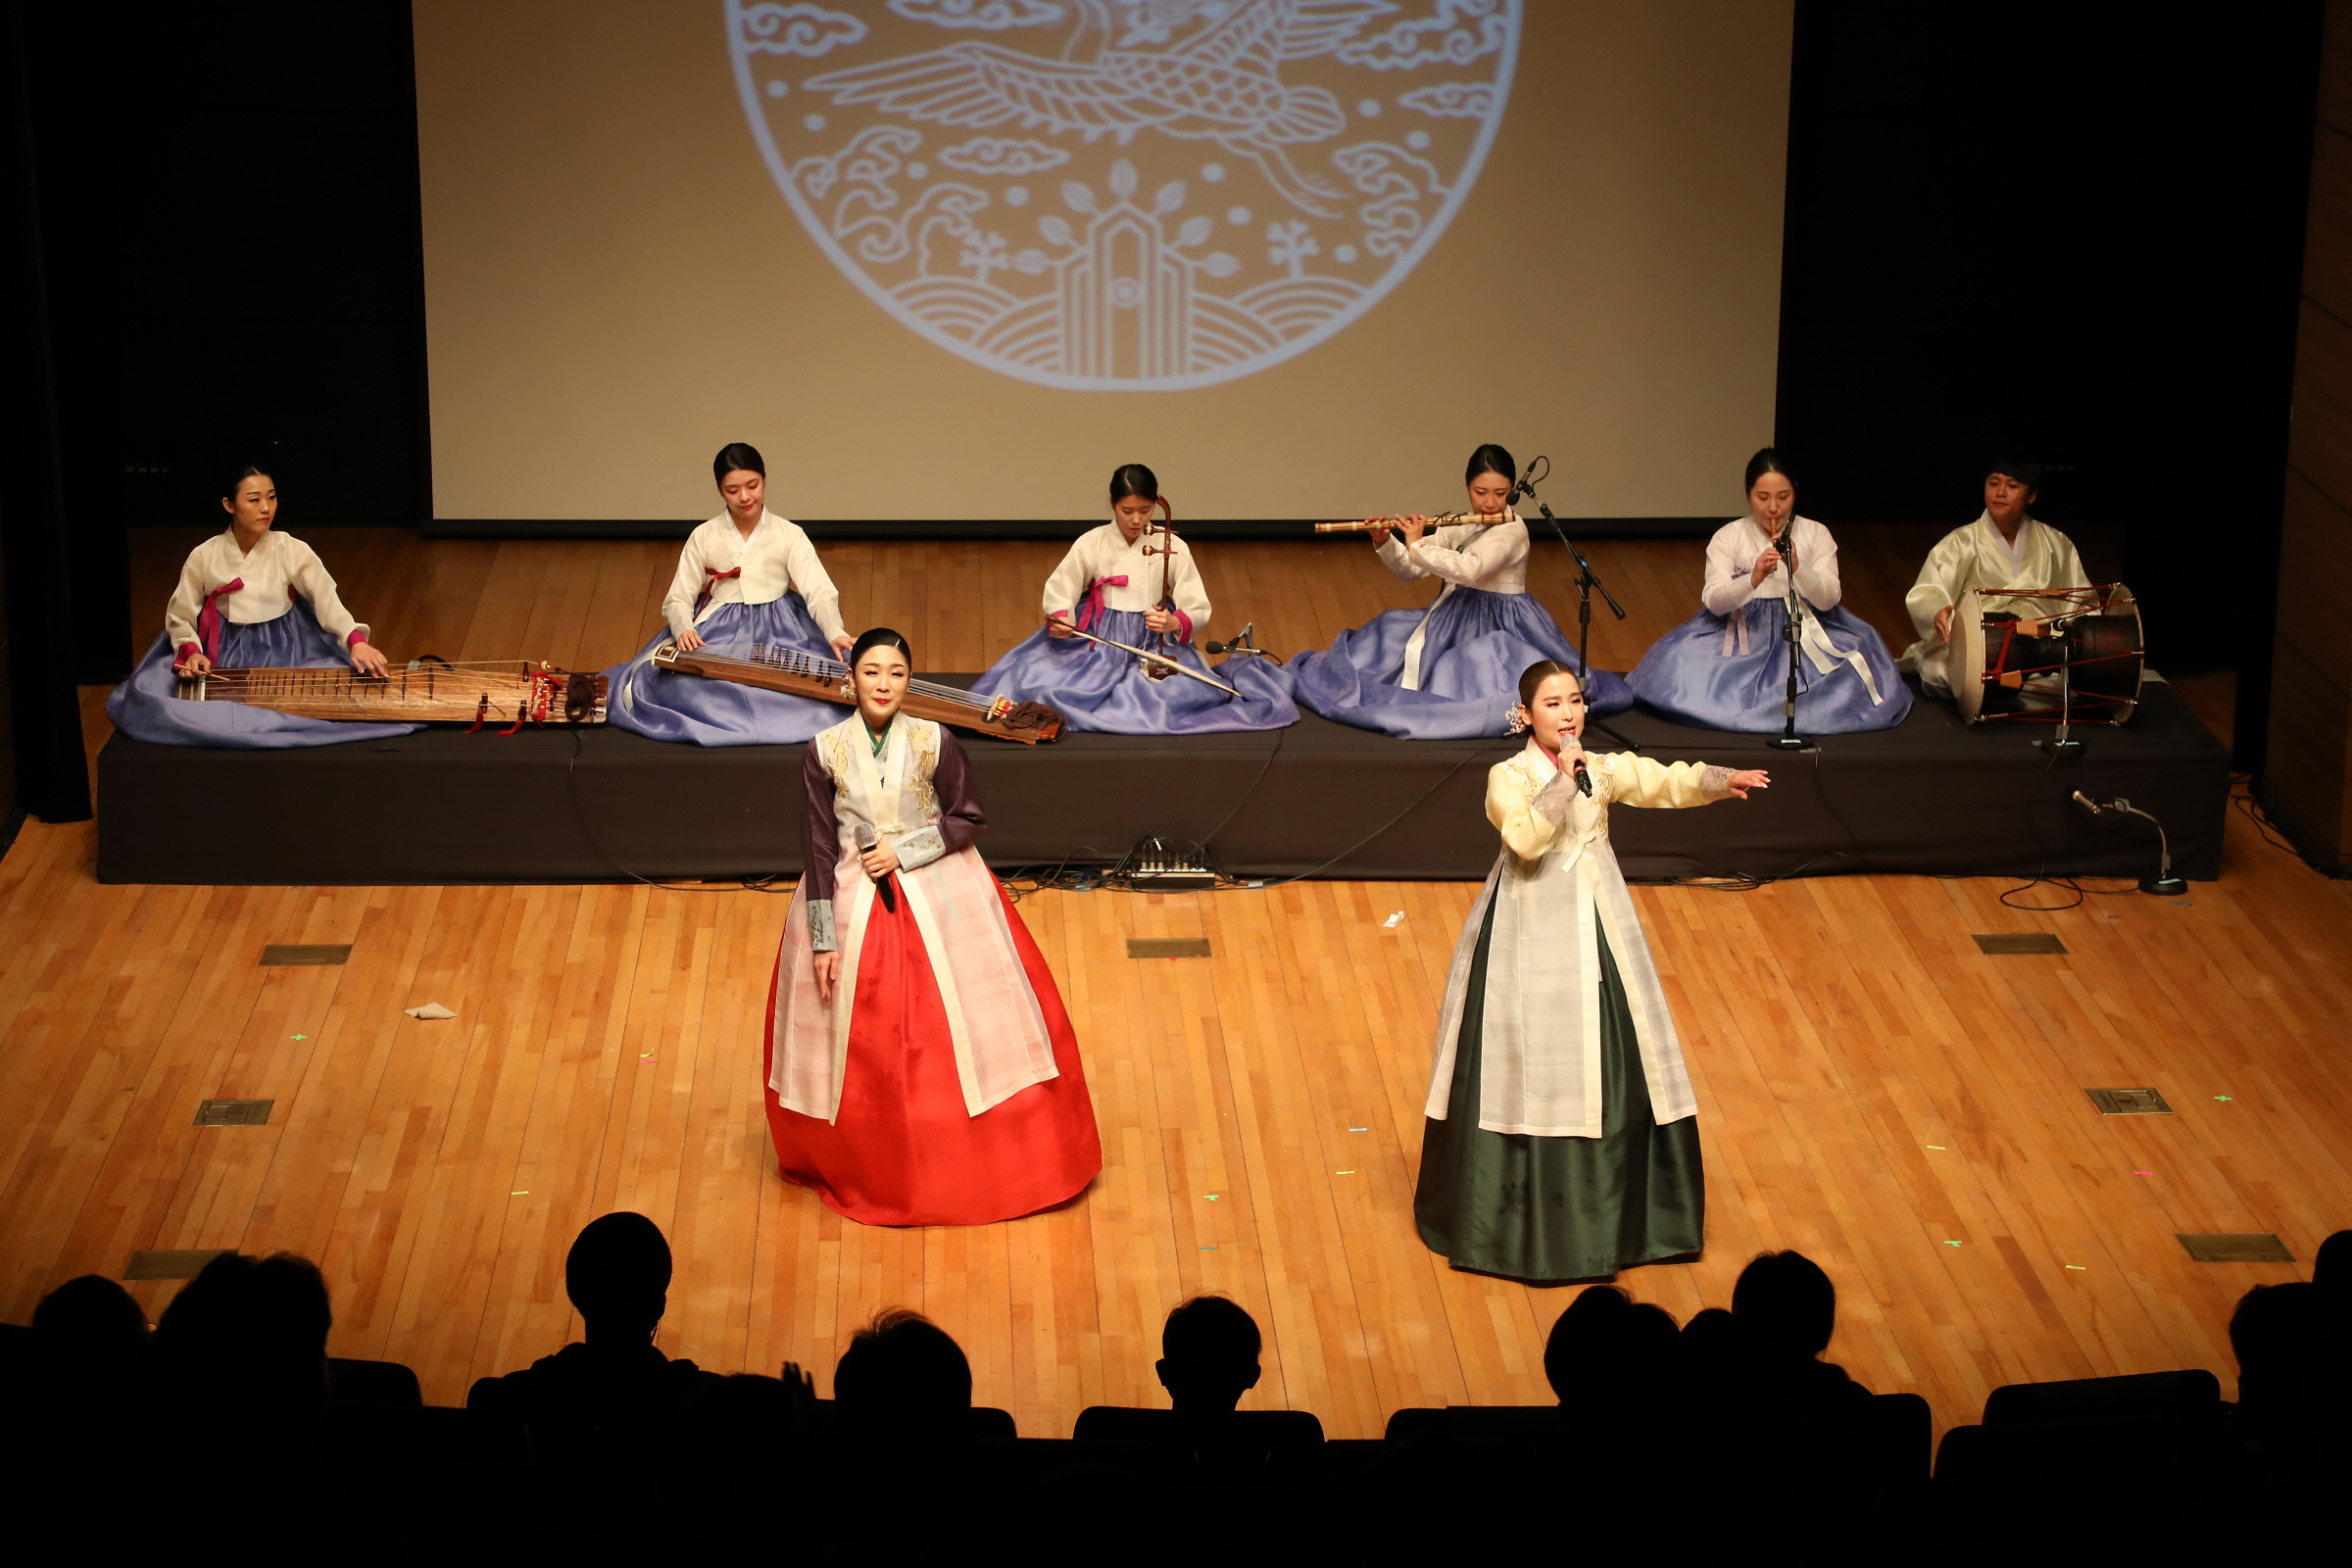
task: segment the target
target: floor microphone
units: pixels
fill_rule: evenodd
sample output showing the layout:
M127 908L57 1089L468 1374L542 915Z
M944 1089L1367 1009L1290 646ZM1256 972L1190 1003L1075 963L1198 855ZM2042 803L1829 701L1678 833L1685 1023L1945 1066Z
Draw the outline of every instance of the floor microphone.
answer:
M878 846L878 834L870 823L858 822L854 825L854 836L861 854L870 853ZM888 873L872 878L885 910L894 914L898 909L895 891Z

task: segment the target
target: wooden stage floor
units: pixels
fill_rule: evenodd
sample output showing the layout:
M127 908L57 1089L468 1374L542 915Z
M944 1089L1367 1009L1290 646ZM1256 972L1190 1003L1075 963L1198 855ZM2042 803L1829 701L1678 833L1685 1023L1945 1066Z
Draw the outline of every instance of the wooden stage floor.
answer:
M1315 1410L1335 1437L1371 1437L1398 1405L1542 1399L1542 1337L1572 1295L1453 1274L1418 1243L1409 1211L1434 1012L1470 885L1324 883L1200 896L1036 895L1020 905L1062 985L1083 1045L1108 1163L1086 1199L1061 1212L979 1230L875 1231L845 1222L776 1178L760 1108L760 1015L787 901L763 892L607 887L319 889L97 886L90 825L28 825L0 865L0 1313L22 1323L45 1290L85 1270L119 1275L133 1249L289 1249L319 1260L335 1293L334 1353L407 1361L437 1403L569 1338L561 1265L576 1227L612 1207L655 1216L679 1257L662 1345L718 1370L830 1367L852 1326L881 1305L911 1304L938 1318L971 1352L978 1399L1011 1408L1024 1435L1061 1435L1088 1403L1152 1403L1158 1319L1188 1293L1228 1291L1267 1329L1266 1376L1251 1403ZM2010 1381L2206 1365L2230 1380L2225 1322L2238 1294L2308 1266L2191 1263L2175 1231L2277 1231L2301 1259L2352 1214L2352 1077L2338 1020L2352 1013L2352 888L2323 881L2233 815L2224 878L2175 902L2124 892L2045 914L2004 907L2001 882L1854 876L1753 890L1637 889L1698 1087L1711 1209L1703 1259L1632 1271L1620 1283L1681 1316L1719 1303L1756 1250L1795 1246L1830 1269L1844 1308L1833 1354L1875 1390L1924 1393L1942 1426L1973 1419L1987 1390ZM389 652L606 662L649 631L668 551L662 546L430 544L390 533L317 535L356 610L380 618ZM1022 631L1053 546L828 546L856 621L899 623L933 667L971 667ZM1388 606L1419 602L1353 547L1230 545L1208 553L1209 576L1286 652ZM1633 614L1595 639L1600 662L1624 665L1692 603L1697 544L1598 545L1592 552ZM1849 600L1892 633L1911 547L1847 548ZM136 593L146 628L192 530L142 536ZM189 831L270 831L268 801L189 802ZM2160 1087L2176 1115L2100 1119L2083 1088ZM257 968L270 942L352 943L345 968ZM268 1127L193 1129L205 1098L273 1099ZM2056 933L2066 956L1982 956L1972 932ZM1126 938L1206 936L1209 959L1130 960ZM2203 682L2191 702L2226 726L2227 683ZM1558 614L1566 576L1546 559L1536 586ZM86 694L92 752L106 731L96 690ZM456 1009L446 1023L402 1016L426 1001ZM158 1312L174 1285L132 1287Z

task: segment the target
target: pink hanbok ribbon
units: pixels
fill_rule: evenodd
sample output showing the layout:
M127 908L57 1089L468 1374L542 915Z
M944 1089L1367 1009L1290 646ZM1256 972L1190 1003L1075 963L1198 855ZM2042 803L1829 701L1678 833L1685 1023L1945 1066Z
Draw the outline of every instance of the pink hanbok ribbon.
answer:
M1106 612L1102 590L1106 587L1123 587L1129 585L1129 575L1121 574L1095 579L1088 589L1079 609L1076 623L1079 630L1091 630Z
M224 584L208 594L198 615L196 624L202 651L208 662L218 662L222 621L218 602L225 596L243 589L245 585L241 576Z

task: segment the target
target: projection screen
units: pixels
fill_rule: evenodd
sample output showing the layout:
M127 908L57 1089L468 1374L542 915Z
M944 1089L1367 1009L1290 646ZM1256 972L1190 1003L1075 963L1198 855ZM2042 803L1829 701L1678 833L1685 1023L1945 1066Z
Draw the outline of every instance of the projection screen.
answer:
M1730 515L1743 459L1772 432L1792 0L415 0L435 512L443 519L688 519L712 512L709 458L724 441L750 440L769 458L771 506L801 518L1092 518L1115 464L1149 462L1187 517L1264 519L1439 509L1458 499L1461 462L1481 440L1554 459L1553 507L1588 516Z

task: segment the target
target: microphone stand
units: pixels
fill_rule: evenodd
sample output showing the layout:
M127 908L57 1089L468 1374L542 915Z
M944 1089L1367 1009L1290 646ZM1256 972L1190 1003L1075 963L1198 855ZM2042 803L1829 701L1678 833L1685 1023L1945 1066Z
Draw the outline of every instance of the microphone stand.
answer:
M2035 744L2050 753L2055 760L2080 755L2084 743L2071 737L2071 681L2072 618L2061 618L2054 623L2060 647L2061 700L2060 713L2055 736ZM2143 883L2143 891L2150 891Z
M1788 580L1784 636L1788 645L1788 669L1784 707L1785 726L1782 734L1767 741L1767 746L1774 749L1796 751L1808 749L1813 743L1796 733L1795 719L1800 674L1801 630L1805 609L1796 578L1796 560L1793 548L1794 512L1784 525L1778 546Z
M1579 688L1587 688L1592 593L1596 588L1616 618L1623 620L1627 614L1593 571L1588 559L1569 538L1549 507L1537 494L1533 472L1536 464L1543 464L1543 477L1548 477L1548 458L1539 456L1529 465L1530 476L1519 479L1513 495L1535 501L1542 515L1579 567L1579 596L1577 652ZM1642 746L1605 723L1590 716L1589 709L1585 731L1607 737L1621 750L1640 753Z

